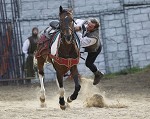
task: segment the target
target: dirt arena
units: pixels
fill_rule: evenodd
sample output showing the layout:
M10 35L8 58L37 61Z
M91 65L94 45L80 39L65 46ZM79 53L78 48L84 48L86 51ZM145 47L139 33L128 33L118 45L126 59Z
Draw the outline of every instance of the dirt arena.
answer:
M45 84L46 92L46 103L47 107L43 108L40 107L39 96L40 86L39 84L35 84L28 86L22 85L24 86L0 86L0 119L150 119L150 72L145 72L147 73L129 74L131 75L121 76L111 79L103 79L98 86L92 86L92 79L88 79L82 78L82 88L77 99L68 105L71 105L64 111L59 108L58 101L58 89L56 83L57 82L53 82ZM104 101L105 105L103 108L93 107L89 106L87 100L94 94L99 94L103 96ZM74 86L72 80L65 80L64 83L66 92L65 95L67 97L73 92Z

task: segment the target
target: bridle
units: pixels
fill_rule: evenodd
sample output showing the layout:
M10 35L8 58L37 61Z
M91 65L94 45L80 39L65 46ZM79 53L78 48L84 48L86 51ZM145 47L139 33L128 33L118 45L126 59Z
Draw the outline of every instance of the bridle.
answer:
M63 10L63 13L65 17L64 20L62 17L61 19L61 15L59 20L60 22L60 31L62 38L66 40L68 42L72 42L74 38L74 23L76 23L72 17L68 16L69 15L67 14L72 15L72 13L66 10ZM72 26L69 26L69 23L72 22ZM70 35L69 31L70 29L71 33ZM63 32L66 31L66 34ZM62 14L61 12L60 15Z

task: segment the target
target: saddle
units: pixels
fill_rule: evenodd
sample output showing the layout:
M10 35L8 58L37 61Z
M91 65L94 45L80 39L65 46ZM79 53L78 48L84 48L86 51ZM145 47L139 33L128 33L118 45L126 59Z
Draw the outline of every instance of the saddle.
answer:
M45 34L41 35L39 40L37 44L37 50L36 57L39 57L41 53L42 52L46 50L47 52L47 54L52 53L53 55L56 54L60 39L60 32L58 31L53 33L52 33L50 38L48 38Z
M51 21L49 25L54 29L60 29L60 26L58 21L52 21L52 23Z

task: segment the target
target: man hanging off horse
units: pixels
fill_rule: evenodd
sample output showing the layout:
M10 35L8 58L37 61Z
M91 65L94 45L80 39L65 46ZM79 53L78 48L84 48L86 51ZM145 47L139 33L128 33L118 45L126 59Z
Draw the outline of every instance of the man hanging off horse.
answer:
M35 78L35 73L33 63L34 53L36 50L37 46L37 42L39 39L38 35L39 31L37 27L34 27L32 30L32 36L28 37L28 38L23 44L22 50L26 57L27 57L26 60L25 68L26 72L27 83L30 83L32 78Z
M86 53L87 51L88 53L85 64L94 74L95 76L93 83L93 85L95 85L99 83L101 78L103 77L103 73L99 71L99 70L94 63L97 57L101 51L102 46L101 45L99 34L99 28L100 24L98 20L94 18L89 19L88 21L79 19L76 20L75 31L76 31L78 36L80 40L80 46L84 48Z

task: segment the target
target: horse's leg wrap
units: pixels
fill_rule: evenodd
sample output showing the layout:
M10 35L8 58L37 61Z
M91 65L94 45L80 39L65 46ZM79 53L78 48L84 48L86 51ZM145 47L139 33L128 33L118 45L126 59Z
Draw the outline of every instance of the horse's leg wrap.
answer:
M65 90L63 89L65 88L60 88L59 91L60 97L64 97Z
M70 97L71 100L75 100L77 98L78 94L78 93L80 90L81 86L80 85L77 87L75 87L75 91L74 92Z
M59 103L62 107L63 106L65 105L64 96L65 91L64 88L60 88L59 91L60 96L59 99Z
M59 104L63 106L64 105L65 105L64 97L59 97Z

